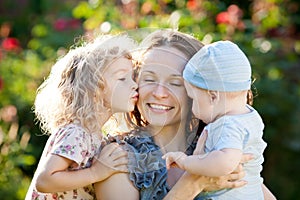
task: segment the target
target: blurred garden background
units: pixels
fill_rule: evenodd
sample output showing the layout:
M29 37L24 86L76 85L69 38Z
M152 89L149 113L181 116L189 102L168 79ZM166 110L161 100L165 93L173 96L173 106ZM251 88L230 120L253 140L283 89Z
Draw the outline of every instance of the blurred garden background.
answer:
M265 183L278 199L300 199L300 58L300 4L298 0L240 0L232 1L210 0L109 0L0 0L0 198L5 200L24 199L28 187L45 143L47 136L43 136L34 118L32 107L37 88L48 74L52 64L82 36L95 32L101 33L116 32L128 30L134 33L137 29L142 30L152 28L173 28L193 35L205 43L210 43L217 40L226 39L236 42L248 56L253 66L253 75L256 79L253 89L255 93L254 106L261 114L266 125L264 138L268 144L265 154L264 168L262 173Z

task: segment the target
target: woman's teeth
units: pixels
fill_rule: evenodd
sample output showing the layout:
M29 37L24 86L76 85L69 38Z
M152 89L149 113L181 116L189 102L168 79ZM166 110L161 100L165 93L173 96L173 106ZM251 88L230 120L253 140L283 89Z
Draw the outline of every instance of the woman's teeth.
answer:
M167 106L161 105L148 103L148 106L151 108L161 110L169 110L173 108L169 106Z

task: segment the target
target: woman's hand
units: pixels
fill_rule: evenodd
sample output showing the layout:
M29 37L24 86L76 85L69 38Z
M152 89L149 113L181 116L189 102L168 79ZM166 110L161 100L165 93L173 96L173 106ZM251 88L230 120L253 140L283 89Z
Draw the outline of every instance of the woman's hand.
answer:
M101 150L99 157L94 159L94 161L90 169L92 173L91 176L95 177L96 180L94 182L102 181L103 180L118 172L128 172L127 164L128 162L127 153L126 151L122 149L120 145L116 143L111 143L107 145Z
M247 182L243 180L240 180L245 176L245 172L243 170L242 164L239 164L235 171L228 175L217 177L207 177L206 186L204 187L204 191L214 191L222 189L235 188L241 187L248 183Z
M226 176L218 177L211 177L194 175L189 173L185 172L182 176L173 187L164 199L165 200L181 200L192 199L197 196L200 192L205 191L214 191L226 188L235 188L244 186L248 182L240 180L245 176L243 169L241 163L232 174ZM244 158L245 161L252 157L248 156L250 155L245 155Z

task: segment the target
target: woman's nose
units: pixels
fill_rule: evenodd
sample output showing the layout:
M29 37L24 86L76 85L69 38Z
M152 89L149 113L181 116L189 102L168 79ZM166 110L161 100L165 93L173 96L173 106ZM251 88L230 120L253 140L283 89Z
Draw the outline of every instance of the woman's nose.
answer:
M152 93L155 97L159 98L163 98L167 97L169 93L168 94L168 89L164 86L160 84L157 84Z

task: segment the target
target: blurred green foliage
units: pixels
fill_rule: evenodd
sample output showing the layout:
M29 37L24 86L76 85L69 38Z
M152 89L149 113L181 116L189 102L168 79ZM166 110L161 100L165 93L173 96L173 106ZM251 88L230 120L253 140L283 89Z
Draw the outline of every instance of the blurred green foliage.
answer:
M296 173L300 165L300 126L299 122L300 110L300 64L299 60L300 52L300 4L295 0L261 0L245 1L197 0L162 0L158 1L150 0L114 0L110 1L100 0L79 1L71 0L1 0L0 5L0 110L0 195L6 199L24 199L28 187L46 140L48 136L43 136L35 122L31 108L33 104L36 90L39 85L48 74L51 66L55 60L76 42L81 36L86 36L95 32L99 33L116 32L127 30L139 41L150 31L156 28L173 28L193 35L203 42L208 43L222 39L229 39L239 44L251 61L253 68L253 76L256 80L253 89L256 95L254 105L261 114L266 125L264 138L268 144L265 154L265 160L263 174L266 184L279 199L298 199L300 195L300 173Z

